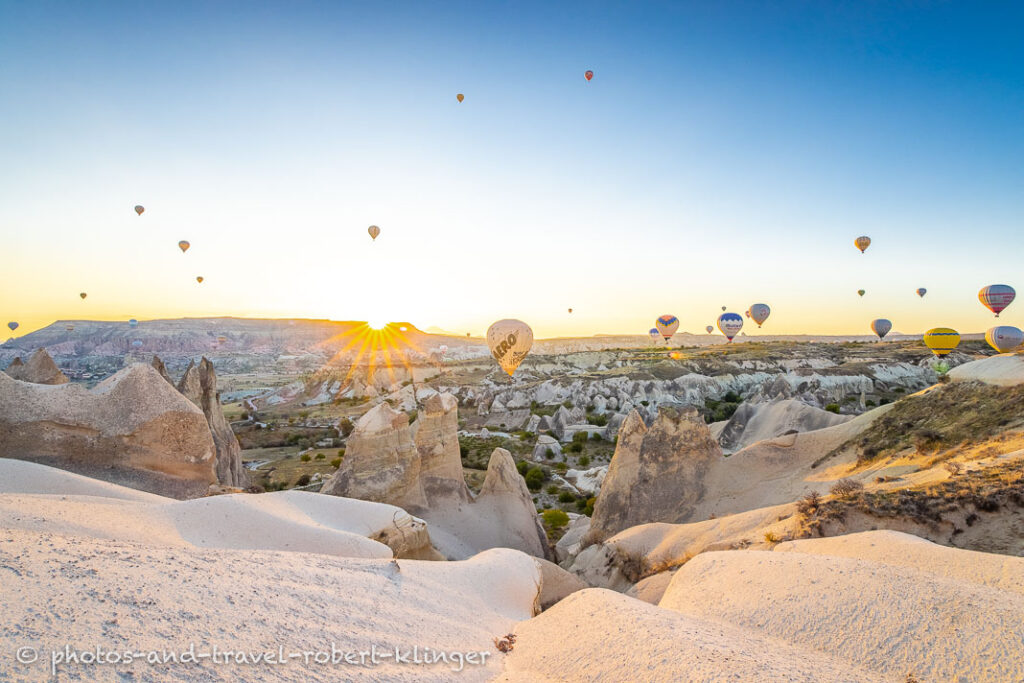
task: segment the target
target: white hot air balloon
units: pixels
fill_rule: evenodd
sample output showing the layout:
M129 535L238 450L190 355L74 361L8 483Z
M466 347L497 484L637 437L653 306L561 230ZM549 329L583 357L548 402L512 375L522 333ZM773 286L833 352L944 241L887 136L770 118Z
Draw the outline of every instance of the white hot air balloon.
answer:
M769 316L771 311L768 305L762 303L758 303L751 306L749 310L750 317L757 323L759 328L760 328L763 323Z
M743 326L743 317L735 313L727 312L719 316L717 324L719 329L731 344L734 337L739 333Z
M991 347L1000 353L1006 353L1020 347L1024 341L1024 332L1017 327L1009 326L996 326L986 331L985 338Z
M513 319L505 319L493 323L487 330L486 339L492 355L507 374L512 376L533 345L533 331L525 322Z

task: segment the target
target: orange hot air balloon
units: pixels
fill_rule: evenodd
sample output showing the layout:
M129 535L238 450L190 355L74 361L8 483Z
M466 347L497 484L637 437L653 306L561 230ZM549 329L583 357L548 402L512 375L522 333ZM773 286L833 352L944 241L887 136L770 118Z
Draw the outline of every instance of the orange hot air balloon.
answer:
M191 247L189 242L185 240L178 241L178 245L183 254Z
M368 229L368 233L374 242L380 233L380 228L375 225L371 225Z
M145 210L143 206L141 205L137 205L133 208L137 214L141 216L142 214Z
M82 291L79 295L82 300L83 298L83 300L87 298L87 293L83 292Z
M196 279L196 280L198 283L202 283L204 280L205 279L201 276L197 276Z
M464 95L462 93L458 93L460 94L457 94L457 98L458 102L462 103L464 99Z
M594 75L592 70L587 70L584 75L585 78L588 82L592 80L593 76Z
M871 238L867 236L860 236L855 239L855 245L863 254L871 243Z

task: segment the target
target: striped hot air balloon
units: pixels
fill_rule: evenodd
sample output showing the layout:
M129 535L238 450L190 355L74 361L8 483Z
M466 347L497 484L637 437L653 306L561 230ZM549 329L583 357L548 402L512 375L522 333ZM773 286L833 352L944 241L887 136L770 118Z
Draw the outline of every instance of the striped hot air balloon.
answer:
M959 344L960 340L960 336L958 332L950 328L933 328L925 333L923 339L926 346L931 350L934 355L941 357L950 354Z
M1024 332L1017 327L1009 326L996 326L986 331L985 338L989 345L1000 353L1005 353L1013 350L1020 346L1024 343Z
M730 312L726 312L719 316L717 323L719 329L726 338L731 342L735 336L739 333L743 326L743 317L738 314Z
M1000 313L1014 301L1015 297L1015 291L1011 286L1000 284L994 284L985 287L980 290L978 295L981 303L991 310L998 319Z
M751 306L749 310L749 317L757 323L759 328L760 328L765 321L769 316L771 311L768 305L762 303L758 303Z
M655 326L667 343L677 330L679 326L679 322L678 318L670 314L666 314L659 317L656 321Z
M871 238L867 236L860 236L855 239L855 245L863 254L871 243Z
M880 339L884 339L884 338L892 328L892 324L890 320L886 319L874 319L870 326L872 330Z

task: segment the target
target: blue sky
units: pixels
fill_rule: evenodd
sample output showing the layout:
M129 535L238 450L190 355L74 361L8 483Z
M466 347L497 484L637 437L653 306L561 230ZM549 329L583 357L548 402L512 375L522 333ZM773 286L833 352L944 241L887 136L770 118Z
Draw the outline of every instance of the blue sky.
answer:
M229 315L394 319L480 334L494 318L521 317L541 336L646 331L660 313L675 313L688 331L712 323L722 304L740 312L759 300L774 308L765 333L862 333L873 317L889 317L899 331L918 332L940 324L980 332L993 322L975 295L993 281L1017 285L1024 237L1024 6L1017 3L340 3L33 3L0 1L0 194L0 230L9 264L0 274L0 317L22 321L21 333L57 319ZM863 257L851 243L861 233L876 240ZM383 235L372 245L364 230L373 222ZM1020 326L1015 304L999 320ZM184 256L174 246L180 238L194 245ZM138 202L148 207L141 219L130 210Z

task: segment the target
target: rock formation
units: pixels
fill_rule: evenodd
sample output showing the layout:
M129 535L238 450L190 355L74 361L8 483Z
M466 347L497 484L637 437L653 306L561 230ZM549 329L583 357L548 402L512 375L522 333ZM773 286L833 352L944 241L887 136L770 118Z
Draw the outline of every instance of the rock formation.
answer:
M431 395L426 399L411 430L420 460L420 478L428 503L433 507L441 498L451 498L465 502L470 501L470 493L463 476L458 433L457 399L449 393Z
M632 411L619 430L618 443L595 505L589 538L598 541L628 527L651 522L680 522L689 518L704 493L703 479L710 466L723 456L721 449L712 437L707 426L694 408L677 409L662 407L652 426L648 429L637 411Z
M723 449L732 452L759 441L774 438L788 433L812 431L843 423L853 419L853 415L840 415L806 404L794 399L786 399L777 401L764 403L743 402L723 427L718 439Z
M158 356L154 355L151 364L166 381L173 386L174 383L169 374L164 363Z
M48 386L19 381L0 373L0 451L4 456L33 461L138 489L178 498L201 496L216 482L214 441L202 412L167 384L150 365L136 364L120 371L90 390L75 384Z
M249 485L249 477L242 464L241 457L241 448L223 413L217 388L217 379L213 364L204 356L198 366L191 362L179 383L178 390L202 410L209 425L217 451L217 463L216 468L219 484L231 487L245 487ZM154 365L159 371L163 366L162 361L157 368L158 359L154 357ZM165 368L163 374L167 377Z
M27 364L22 362L20 358L15 358L6 370L7 374L17 380L39 384L56 385L68 383L69 379L62 372L44 348L39 348L33 353Z

